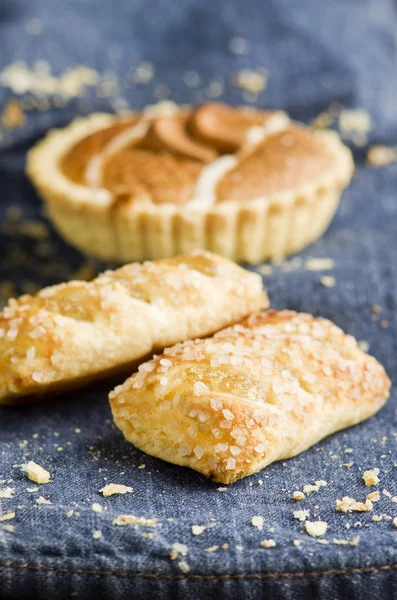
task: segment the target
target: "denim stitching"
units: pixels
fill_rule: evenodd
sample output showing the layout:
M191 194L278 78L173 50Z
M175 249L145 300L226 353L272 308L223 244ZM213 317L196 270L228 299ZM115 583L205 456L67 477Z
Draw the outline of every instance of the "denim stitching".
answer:
M0 562L0 567L9 568L64 573L70 573L86 575L107 576L121 577L134 579L140 577L150 579L177 580L223 580L232 579L236 580L243 579L272 579L313 577L346 575L351 574L362 574L378 572L388 572L397 570L397 563L390 565L382 565L374 567L368 567L344 569L336 569L321 571L316 571L289 573L264 573L242 574L208 575L159 575L148 573L135 573L112 571L100 571L80 569L57 568L55 567L14 563L8 562Z

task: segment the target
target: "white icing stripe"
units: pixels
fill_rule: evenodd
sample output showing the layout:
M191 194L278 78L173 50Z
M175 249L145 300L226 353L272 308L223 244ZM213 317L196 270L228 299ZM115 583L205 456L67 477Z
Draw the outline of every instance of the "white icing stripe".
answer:
M194 206L202 208L209 208L215 204L216 200L215 193L217 184L227 172L234 168L237 163L237 158L233 155L225 155L215 160L207 166L203 168L197 181L194 196L187 204L189 206Z
M101 187L102 179L102 168L105 160L123 148L129 145L138 139L143 138L149 128L149 121L141 121L141 122L121 132L113 138L110 141L100 153L92 157L90 161L87 164L85 171L85 182L90 187Z
M216 201L216 188L223 176L237 165L239 159L234 155L225 155L215 160L203 169L197 181L193 198L185 206L194 207L209 208L215 205ZM248 131L246 141L241 151L246 155L246 151L250 152L261 142L267 137L285 129L288 125L290 121L287 115L281 112L277 112L271 118L267 119L264 125L251 127Z
M243 150L249 149L253 146L257 145L267 137L283 130L287 127L290 122L290 120L286 114L281 112L277 112L268 119L267 119L263 125L251 127L248 131L245 144Z

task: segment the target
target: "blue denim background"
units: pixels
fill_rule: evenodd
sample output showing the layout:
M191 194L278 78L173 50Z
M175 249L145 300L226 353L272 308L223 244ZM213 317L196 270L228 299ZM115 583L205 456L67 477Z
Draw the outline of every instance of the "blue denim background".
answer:
M329 438L301 456L269 468L220 492L219 486L190 471L150 458L127 444L112 424L107 396L114 382L91 387L47 403L19 408L0 408L0 479L11 480L16 490L14 499L0 501L1 510L16 509L15 532L9 533L0 525L0 598L8 598L157 598L187 599L199 597L300 599L317 596L320 600L397 597L397 530L388 519L373 523L371 513L346 515L335 512L335 500L346 494L362 500L369 491L361 481L362 470L377 466L381 469L379 491L385 488L397 496L396 444L397 422L395 391L384 409L368 422ZM375 120L369 142L397 143L397 6L393 0L250 0L116 1L106 3L89 0L0 0L0 69L15 60L48 59L56 74L77 63L91 64L101 72L111 69L123 76L142 59L154 63L157 75L148 85L133 85L121 93L132 108L156 101L155 86L167 83L173 100L193 103L205 99L209 82L245 68L267 67L270 74L267 90L258 96L258 106L286 108L294 117L308 121L336 99L349 107L365 107ZM397 375L397 222L397 164L373 170L364 166L364 149L354 149L358 171L326 236L299 256L333 257L336 286L328 290L320 284L321 273L300 268L286 272L278 267L264 280L274 307L301 310L328 317L357 338L369 342L371 351L385 366L392 379ZM41 204L23 174L25 152L50 126L66 124L74 115L111 107L110 101L88 94L85 99L71 100L64 108L31 113L23 129L5 133L0 145L0 219L9 203L20 204L26 216L39 218ZM37 267L44 259L35 254L35 243L21 235L11 238L3 233L0 238L0 279L34 279L41 284L55 283L62 275L56 273L37 280ZM314 515L327 521L329 545L319 545L291 515L298 508L309 508ZM33 494L25 490L34 485L21 474L18 465L30 459L49 468L54 481ZM160 518L156 529L111 526L112 519L122 513ZM56 257L71 273L83 260L53 233ZM297 506L291 499L292 491L322 478L329 484ZM174 542L187 544L190 571L186 576L168 555ZM131 484L134 494L104 499L97 491L107 482ZM11 269L5 256L21 246L31 254L30 264ZM248 39L250 53L238 57L227 49L230 38L237 35ZM373 512L397 516L397 507L384 494ZM26 22L33 17L40 17L44 31L38 37L25 33ZM182 75L190 69L200 73L201 83L195 90L183 84ZM243 101L241 91L227 84L222 99L235 103ZM334 545L333 537L350 539L359 534L361 542L355 547ZM217 523L200 536L191 536L191 525ZM265 551L258 543L264 538L275 538L277 547ZM262 532L250 524L253 515L265 517ZM226 543L230 548L207 554L203 548ZM0 104L4 106L12 92L0 87ZM90 507L97 501L108 509L97 515ZM52 501L52 505L36 505L38 493ZM102 530L102 539L92 539L93 530ZM383 308L381 316L372 312L375 303ZM81 515L65 518L71 508ZM152 539L141 536L144 530L154 533ZM389 321L389 328L380 327L381 319ZM354 461L350 470L341 464Z

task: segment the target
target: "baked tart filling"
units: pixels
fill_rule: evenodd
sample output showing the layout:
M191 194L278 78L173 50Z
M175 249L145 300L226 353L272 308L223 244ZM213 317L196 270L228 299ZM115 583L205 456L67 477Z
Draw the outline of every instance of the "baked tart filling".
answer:
M45 200L54 223L67 240L87 253L117 261L165 257L196 248L210 249L235 259L255 262L271 257L278 257L301 248L321 235L334 213L341 192L352 176L353 164L350 153L333 131L318 132L292 121L283 112L236 108L218 103L204 104L194 108L179 107L171 103L162 103L138 113L115 117L97 114L74 122L66 129L52 132L28 154L28 173Z

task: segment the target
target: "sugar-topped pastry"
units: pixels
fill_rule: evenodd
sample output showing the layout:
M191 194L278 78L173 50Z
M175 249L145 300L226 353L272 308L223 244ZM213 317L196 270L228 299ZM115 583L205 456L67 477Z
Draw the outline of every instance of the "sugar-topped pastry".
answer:
M275 461L293 457L334 432L356 424L376 413L385 403L389 395L390 381L384 369L377 360L360 350L355 339L327 320L302 313L271 310L250 316L241 323L221 331L209 338L177 344L139 367L139 371L110 394L110 402L115 422L129 441L147 453L173 463L189 467L219 482L230 483L255 472Z
M64 238L82 251L102 258L121 262L168 257L197 248L211 250L235 260L255 263L267 258L278 258L300 249L318 238L328 225L338 205L342 190L350 181L353 171L352 156L335 132L315 130L290 120L284 112L230 106L220 103L209 103L190 108L164 102L138 112L115 116L100 113L77 119L64 129L52 131L29 152L27 172L47 205L48 213Z
M202 251L196 251L189 255L140 264L131 264L114 271L108 271L91 282L74 281L46 288L34 296L25 295L16 300L11 300L0 315L0 404L34 400L44 395L57 393L116 372L130 370L134 363L167 346L183 340L211 334L225 326L236 322L253 311L268 306L268 297L262 289L260 276L245 270L224 258Z

